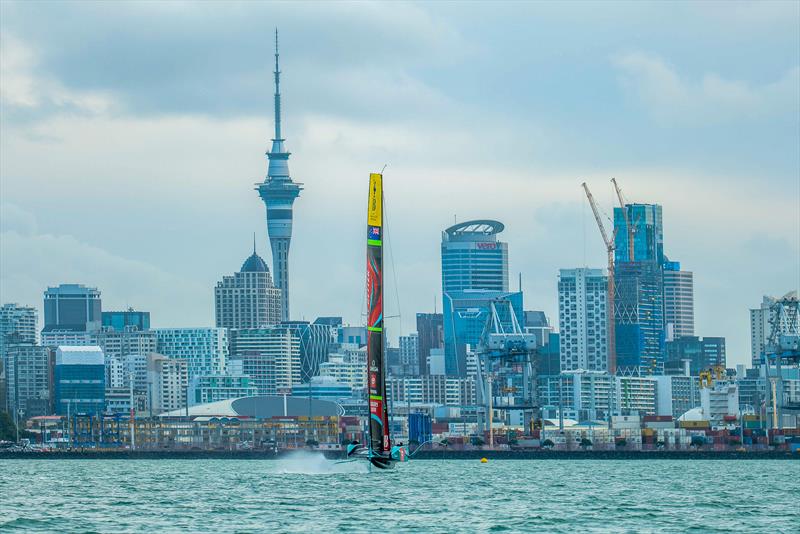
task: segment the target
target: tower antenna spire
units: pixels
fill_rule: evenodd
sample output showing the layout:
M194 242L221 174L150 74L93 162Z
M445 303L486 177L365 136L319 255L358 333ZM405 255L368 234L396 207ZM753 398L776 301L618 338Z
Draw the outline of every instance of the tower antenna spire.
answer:
M281 133L281 115L280 82L279 57L278 34L278 30L276 27L275 32L275 69L274 73L275 91L274 97L275 119L275 140L282 140Z
M255 256L256 252L256 232L253 232L253 253Z

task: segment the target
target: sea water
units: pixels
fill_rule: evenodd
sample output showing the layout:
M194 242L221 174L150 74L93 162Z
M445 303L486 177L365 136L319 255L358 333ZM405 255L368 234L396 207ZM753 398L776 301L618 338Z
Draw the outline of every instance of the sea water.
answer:
M365 462L338 463L309 452L280 460L0 460L0 532L376 532L499 532L672 531L800 532L800 462L765 460L494 460L484 463L472 460L414 460L391 471L370 471Z

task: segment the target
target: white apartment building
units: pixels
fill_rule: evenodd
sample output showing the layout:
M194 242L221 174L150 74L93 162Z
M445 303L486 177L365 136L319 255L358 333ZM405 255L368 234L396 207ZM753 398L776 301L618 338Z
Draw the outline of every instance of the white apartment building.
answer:
M603 269L576 268L560 270L558 285L559 303L560 355L560 371L586 370L593 371L606 371L608 367L607 289L608 281Z
M187 362L190 381L194 376L216 374L225 374L228 356L228 337L226 328L168 328L166 329L154 329L157 340L157 352L171 358L181 359Z

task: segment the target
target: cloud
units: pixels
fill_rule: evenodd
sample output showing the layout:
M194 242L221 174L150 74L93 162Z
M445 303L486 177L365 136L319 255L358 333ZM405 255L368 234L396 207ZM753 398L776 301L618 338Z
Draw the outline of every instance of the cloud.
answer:
M41 307L42 293L47 286L62 283L80 283L101 288L105 309L118 309L133 306L139 309L156 310L154 319L160 324L187 325L209 325L212 307L210 288L198 286L196 282L179 274L174 274L146 262L116 255L101 248L83 242L71 235L38 233L34 216L16 206L5 203L0 206L3 217L0 238L0 300L23 302Z
M36 53L22 41L10 33L4 32L0 38L0 102L5 115L10 112L12 116L32 114L38 116L55 112L69 112L93 115L107 112L114 104L109 96L98 91L77 91L66 88L59 80L36 73L36 69L39 59ZM9 120L6 115L3 120Z
M796 116L800 109L800 66L793 67L784 72L777 81L761 84L754 84L739 80L731 80L714 73L706 73L698 80L691 80L681 76L675 68L659 57L640 52L632 52L614 57L612 61L619 72L621 82L626 89L645 106L647 112L662 124L701 124L738 122L744 119L761 121L787 115Z

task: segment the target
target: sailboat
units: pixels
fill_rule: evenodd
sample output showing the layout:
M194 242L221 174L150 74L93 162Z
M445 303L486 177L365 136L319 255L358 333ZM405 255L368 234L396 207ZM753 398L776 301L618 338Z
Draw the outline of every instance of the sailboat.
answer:
M369 402L369 438L367 447L356 442L347 446L347 457L365 458L375 467L381 469L392 469L396 463L407 461L409 456L405 446L392 446L389 425L388 409L386 397L386 374L383 299L383 199L382 174L371 172L369 183L367 229L367 274L366 278L368 310L367 315L367 370Z

